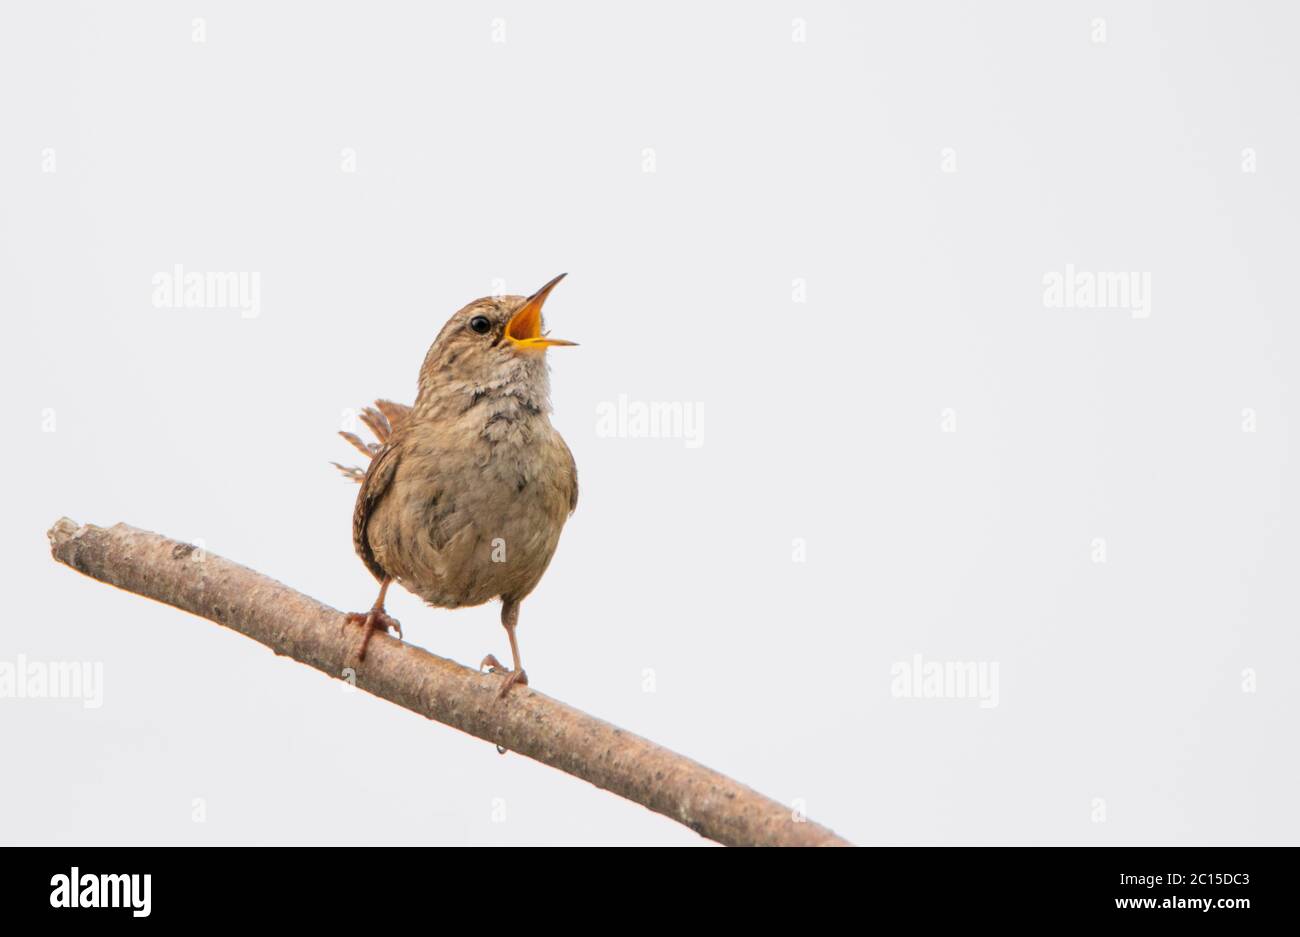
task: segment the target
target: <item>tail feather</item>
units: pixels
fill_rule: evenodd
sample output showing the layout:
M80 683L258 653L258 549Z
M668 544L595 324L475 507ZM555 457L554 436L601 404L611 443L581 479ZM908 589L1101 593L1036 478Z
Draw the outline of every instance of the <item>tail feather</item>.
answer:
M378 410L372 407L365 407L359 415L361 421L370 429L378 442L374 444L376 449L386 441L391 432L391 427L385 416Z
M347 441L368 458L372 458L378 451L380 447L378 443L365 444L357 435L344 431L340 431L339 435Z
M364 407L359 416L364 425L374 434L377 442L367 443L354 433L340 430L339 435L360 452L368 459L373 459L392 435L397 426L409 416L411 407L388 400L377 400L374 406ZM366 470L358 467L351 467L331 462L346 478L359 483L365 479Z
M387 400L381 399L376 401L375 405L387 420L391 427L395 429L397 425L404 421L409 414L412 408L406 405Z
M352 467L344 466L336 462L329 463L334 466L347 478L359 484L364 480L365 474L365 470L354 466Z

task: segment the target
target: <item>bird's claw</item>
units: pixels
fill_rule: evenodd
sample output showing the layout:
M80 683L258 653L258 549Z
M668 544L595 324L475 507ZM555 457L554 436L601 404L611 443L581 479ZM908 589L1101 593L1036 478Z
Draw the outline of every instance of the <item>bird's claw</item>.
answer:
M364 613L346 613L344 620L345 626L349 624L360 624L363 630L363 635L360 647L358 651L358 660L364 661L366 651L371 635L376 631L395 632L398 638L403 637L400 622L386 613L382 607L376 607Z
M505 680L499 693L497 698L504 698L511 688L517 684L526 686L528 683L527 673L521 669L519 670L512 670L507 672Z
M498 698L503 698L513 686L517 684L528 685L528 679L525 670L512 670L503 666L493 654L487 654L480 663L480 672L499 673L505 675L505 680L498 694Z

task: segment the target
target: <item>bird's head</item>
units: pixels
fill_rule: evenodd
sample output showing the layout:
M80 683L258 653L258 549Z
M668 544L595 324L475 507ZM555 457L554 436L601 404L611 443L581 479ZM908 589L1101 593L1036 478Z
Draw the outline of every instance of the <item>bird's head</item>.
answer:
M485 297L471 302L451 317L430 347L420 373L418 400L451 404L463 397L474 399L483 395L508 394L546 411L549 388L544 354L549 347L576 345L570 341L550 337L543 332L542 308L550 292L566 275L560 274L530 296Z

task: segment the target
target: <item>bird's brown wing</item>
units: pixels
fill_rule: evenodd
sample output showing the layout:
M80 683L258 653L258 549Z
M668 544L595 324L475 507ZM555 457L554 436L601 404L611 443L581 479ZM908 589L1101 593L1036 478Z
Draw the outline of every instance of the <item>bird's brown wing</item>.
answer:
M375 507L389 490L400 460L400 448L397 440L390 440L374 457L363 478L354 511L353 526L354 547L357 553L374 576L381 582L389 576L376 560L367 535L367 524Z
M557 435L562 449L567 456L569 489L569 513L572 514L577 508L579 490L576 463L572 454L564 440Z

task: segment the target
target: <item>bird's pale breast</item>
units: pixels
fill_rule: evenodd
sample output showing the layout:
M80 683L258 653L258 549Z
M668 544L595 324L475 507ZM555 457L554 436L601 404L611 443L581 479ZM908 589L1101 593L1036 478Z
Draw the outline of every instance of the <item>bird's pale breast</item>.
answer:
M378 565L410 591L434 605L444 607L477 605L499 596L521 599L534 589L554 554L563 525L576 500L576 473L570 452L544 415L534 419L478 428L450 425L409 433L400 442L399 459L388 495L377 504L367 523L367 537Z

